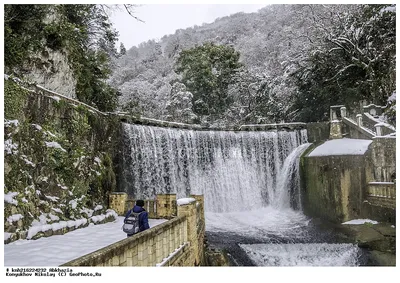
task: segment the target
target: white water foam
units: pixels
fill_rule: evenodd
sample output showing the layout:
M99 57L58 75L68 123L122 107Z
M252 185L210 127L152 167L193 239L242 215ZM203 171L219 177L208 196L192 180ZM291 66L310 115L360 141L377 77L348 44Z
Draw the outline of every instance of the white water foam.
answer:
M279 209L269 206L263 208L250 211L246 211L222 213L215 213L209 212L205 213L206 230L212 232L225 232L234 233L238 235L249 237L266 239L270 235L285 237L296 238L301 237L305 227L309 225L309 219L303 214L301 212L290 209Z
M338 244L316 243L312 243L308 244L254 244L250 245L244 244L238 244L246 253L255 265L260 266L357 266L359 248L354 244Z

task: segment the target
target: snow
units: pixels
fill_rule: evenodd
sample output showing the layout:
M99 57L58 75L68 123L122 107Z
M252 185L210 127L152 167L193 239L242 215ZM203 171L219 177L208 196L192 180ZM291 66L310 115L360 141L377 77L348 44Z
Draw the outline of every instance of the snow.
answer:
M327 141L314 149L308 156L310 157L315 156L321 156L344 155L363 155L367 151L368 147L372 142L372 140L352 139L342 138L344 139L339 139L331 140Z
M43 130L42 129L42 127L40 125L36 124L32 124L32 126L33 126L39 131Z
M49 131L46 131L45 133L52 137L56 137L57 136Z
M57 101L58 103L61 99L61 98L57 96L51 96L49 97Z
M101 161L99 157L95 157L94 160L96 162L100 165L101 163Z
M99 222L100 222L106 218L104 215L99 215L97 216L92 216L91 218L92 222L96 223Z
M102 205L98 205L94 208L94 212L95 211L103 209L103 206Z
M52 221L58 221L59 219L59 217L55 215L54 215L51 213L48 214L48 215Z
M396 101L396 92L393 92L392 94L388 99L389 102Z
M7 218L7 221L11 223L16 222L23 218L23 215L19 214L15 214L10 216Z
M52 148L57 148L65 152L66 152L66 150L62 148L60 144L56 142L45 142L46 146Z
M49 196L45 195L46 198L49 199L54 202L58 202L56 201L60 198L53 196Z
M69 201L69 203L74 210L77 206L77 204L78 204L76 199Z
M374 224L378 224L378 222L373 220L367 219L356 219L352 220L342 223L343 224L360 225L360 224L369 223Z
M193 198L181 198L177 200L177 205L180 206L189 204L195 201L197 201Z
M14 200L14 197L18 195L18 193L16 192L10 192L4 195L4 201L11 204L18 205L18 201Z
M394 12L394 13L396 12L396 8L393 6L388 6L390 7L385 7L380 10L380 12L381 14L385 12Z
M58 208L53 208L51 209L58 213L62 213L62 210Z
M4 126L9 127L7 126L12 126L17 127L19 125L19 121L17 120L9 120L5 119Z
M33 166L31 167L36 167L36 165L28 159L26 155L21 155L21 159L28 165Z
M98 225L90 225L62 235L54 235L50 237L43 237L36 240L18 240L10 243L4 246L4 266L58 266L76 258L100 249L121 240L125 239L126 235L121 229L124 217L118 217L116 221ZM149 219L150 228L167 221L165 219ZM51 229L56 230L66 226L66 221L53 224L51 224ZM4 233L4 238L7 239L11 236L9 233Z
M390 185L395 183L393 182L370 182L367 184L376 185Z
M174 250L175 251L171 253L167 256L169 257L164 258L161 263L156 264L156 267L160 267L162 266L170 259L186 246L186 243L182 244L178 247L178 248Z
M67 190L69 188L67 186L63 186L59 184L57 186L64 190Z
M394 131L396 131L395 127L385 122L384 118L383 116L379 116L379 118L376 118L371 115L368 113L364 113L365 116L371 120L377 123L377 124L373 125L376 127L377 126L381 126L386 127Z
M4 240L8 240L11 236L13 234L6 232L4 232Z
M93 210L85 208L80 210L81 213L84 213L88 216L86 217L91 217L93 213Z
M7 154L14 154L18 153L17 147L18 149L18 144L14 143L13 143L11 139L9 139L4 141L4 149Z

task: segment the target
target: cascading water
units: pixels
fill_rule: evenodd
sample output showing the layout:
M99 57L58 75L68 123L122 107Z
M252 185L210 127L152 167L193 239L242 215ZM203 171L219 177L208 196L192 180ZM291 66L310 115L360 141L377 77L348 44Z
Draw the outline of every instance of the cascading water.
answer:
M283 164L287 156L296 148L307 140L306 130L286 132L246 132L202 131L180 130L137 125L124 124L124 143L122 185L127 193L137 198L154 198L157 193L176 193L178 198L187 196L191 194L205 194L205 212L223 212L249 210L257 209L272 203L276 199L278 179Z
M139 125L123 124L124 144L119 182L120 191L124 191L135 198L154 199L157 193L176 193L178 198L186 197L192 194L203 194L205 202L206 230L209 238L223 245L229 243L231 251L239 258L244 255L249 261L243 260L242 265L323 265L331 259L337 265L355 265L358 249L352 245L330 245L325 243L309 244L310 252L304 253L309 241L310 220L302 214L299 171L299 157L308 147L306 130L258 132L200 131L173 129ZM326 256L320 256L318 260L313 260L313 250L315 256L326 250ZM349 257L336 256L346 250ZM282 258L277 258L276 251L281 251Z

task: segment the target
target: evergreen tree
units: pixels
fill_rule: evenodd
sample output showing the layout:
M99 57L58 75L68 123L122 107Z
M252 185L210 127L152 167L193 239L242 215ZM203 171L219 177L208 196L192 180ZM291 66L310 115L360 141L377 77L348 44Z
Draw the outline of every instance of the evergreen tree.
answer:
M234 82L234 75L242 65L239 62L240 55L233 47L221 45L216 45L212 43L207 43L187 50L183 50L180 54L177 60L177 73L182 75L182 82L193 95L193 110L195 114L204 115L219 115L229 108L233 101L228 92L228 86Z
M120 46L120 48L119 55L122 56L126 54L126 49L123 43L121 41Z

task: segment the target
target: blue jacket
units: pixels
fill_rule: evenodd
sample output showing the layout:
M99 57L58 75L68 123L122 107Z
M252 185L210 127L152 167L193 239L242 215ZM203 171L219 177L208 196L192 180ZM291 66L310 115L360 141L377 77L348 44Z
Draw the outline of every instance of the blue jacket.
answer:
M125 219L129 216L133 209L133 212L137 213L144 212L139 215L139 232L143 231L150 228L149 226L148 219L148 215L147 211L143 208L135 205L132 209L129 210L125 216Z

